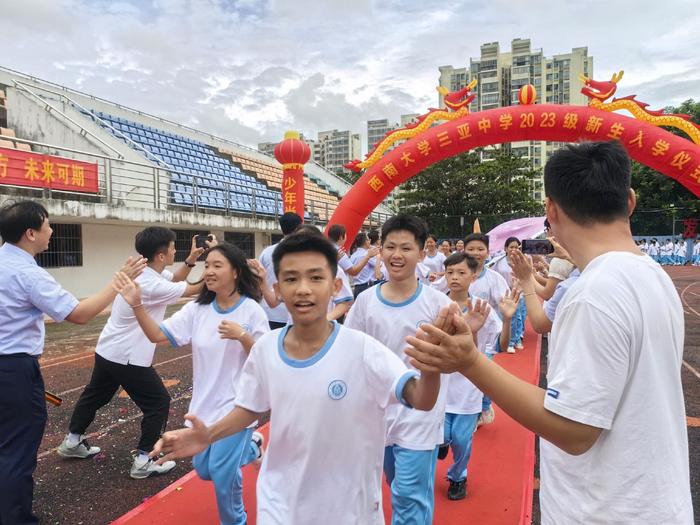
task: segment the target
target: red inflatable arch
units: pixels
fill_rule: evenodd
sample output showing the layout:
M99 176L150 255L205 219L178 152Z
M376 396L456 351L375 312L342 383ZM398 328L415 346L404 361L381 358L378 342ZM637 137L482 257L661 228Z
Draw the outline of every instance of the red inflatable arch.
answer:
M531 104L498 108L476 113L466 113L461 117L427 129L384 155L369 167L343 198L330 219L329 226L337 223L345 225L348 239L353 239L367 217L387 196L391 190L438 161L478 147L518 141L537 140L565 142L619 140L633 159L680 182L694 194L700 197L700 145L656 126L671 124L679 116L664 116L656 112L648 118L657 124L588 106L569 106L549 104Z

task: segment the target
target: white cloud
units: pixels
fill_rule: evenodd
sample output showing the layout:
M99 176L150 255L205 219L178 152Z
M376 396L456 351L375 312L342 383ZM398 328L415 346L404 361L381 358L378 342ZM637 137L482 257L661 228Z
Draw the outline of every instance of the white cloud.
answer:
M435 87L440 65L464 66L484 42L500 41L502 49L509 49L512 38L528 38L547 55L568 52L572 47L587 46L595 61L595 77L604 78L621 68L627 71L619 93L637 93L639 99L658 107L700 96L700 30L700 17L694 0L634 1L591 0L566 2L501 0L436 2L393 0L170 0L27 0L3 3L0 32L13 50L4 54L0 64L247 143L278 139L286 129L296 128L313 137L318 130L338 128L364 132L367 119L387 117L396 121L401 113L419 112L436 103Z

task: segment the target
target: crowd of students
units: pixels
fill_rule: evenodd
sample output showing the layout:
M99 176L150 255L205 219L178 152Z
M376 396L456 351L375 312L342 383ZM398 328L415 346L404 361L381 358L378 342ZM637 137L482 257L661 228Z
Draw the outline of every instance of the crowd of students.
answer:
M655 261L662 265L669 266L678 266L687 265L700 266L700 239L696 238L693 242L680 238L674 242L672 238L668 238L659 242L656 238L652 238L648 241L643 239L636 241L639 248L642 252L648 255Z
M42 311L58 320L85 321L113 301L112 311L98 341L92 378L81 395L58 453L67 458L88 458L100 451L83 437L96 412L122 386L143 412L142 431L129 474L136 479L172 471L177 458L190 457L199 476L214 482L221 524L245 524L241 466L258 464L257 524L384 524L381 496L382 472L391 489L393 525L433 523L435 463L451 454L448 499L465 499L473 432L494 421L493 403L541 437L541 523L692 523L684 404L679 372L683 348L683 310L670 278L633 241L628 224L636 200L630 188L630 159L615 142L568 146L555 154L545 168L548 225L555 251L551 260L523 255L518 238L507 239L501 256L489 260L489 237L476 232L452 244L429 234L423 220L402 213L387 220L379 231L358 234L346 254L347 230L332 224L325 235L290 212L279 218L284 239L262 251L259 261L247 260L237 247L211 239L205 251L194 240L185 264L172 273L165 269L175 261L174 235L167 228L151 227L137 234L135 248L142 258L129 260L99 297L78 303L30 257L46 249L50 235L47 211L36 203L20 202L0 211L1 260L13 269L0 277L5 293L0 300L0 384L1 430L11 436L0 443L0 524L39 523L31 510L33 472L46 414L34 417L44 390L36 360L43 346ZM193 391L185 428L164 433L170 399L152 364L155 344L192 345ZM538 333L551 333L546 390L516 378L492 361L496 353L512 354L522 348L526 316ZM206 250L202 282L188 284L186 276ZM268 447L254 427L270 412L271 422ZM167 320L164 308L183 297L195 298ZM11 387L28 395L6 397ZM600 164L606 166L606 177L597 176ZM22 459L21 470L6 467Z

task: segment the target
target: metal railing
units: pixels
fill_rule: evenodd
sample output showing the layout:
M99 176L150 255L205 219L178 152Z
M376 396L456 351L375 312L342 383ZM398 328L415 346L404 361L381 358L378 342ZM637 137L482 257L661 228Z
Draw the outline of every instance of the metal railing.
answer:
M181 170L109 157L105 155L13 137L11 141L30 145L35 153L55 155L96 164L98 176L98 193L94 194L75 191L27 187L0 183L0 191L6 194L11 187L13 193L50 199L58 199L107 204L112 207L146 208L230 216L277 219L283 208L280 192L272 189L262 190L245 186L232 180L224 180L210 176L188 173ZM328 222L338 204L306 198L305 205L307 222L320 225ZM390 215L377 212L370 215L364 224L374 228L384 222Z

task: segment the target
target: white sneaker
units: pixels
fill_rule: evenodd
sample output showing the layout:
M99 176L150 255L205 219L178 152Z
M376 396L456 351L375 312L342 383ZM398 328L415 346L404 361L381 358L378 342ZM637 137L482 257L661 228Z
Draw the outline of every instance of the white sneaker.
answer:
M165 474L169 472L175 468L176 464L174 461L165 461L162 465L158 465L155 460L149 457L145 459L141 458L139 455L135 455L130 471L130 477L134 479L144 479L152 475Z
M259 432L255 431L252 435L251 439L257 446L259 450L259 454L257 458L253 460L252 464L259 469L262 463L265 452L263 448L264 442L264 436Z
M522 350L524 347L522 341L520 341L515 345L515 349Z
M97 454L102 450L98 447L90 446L81 434L81 436L77 444L70 443L67 435L57 449L57 453L62 457L67 458L79 458L83 459L91 457Z
M514 354L515 352L515 347L511 346L508 346L506 352L509 354Z

